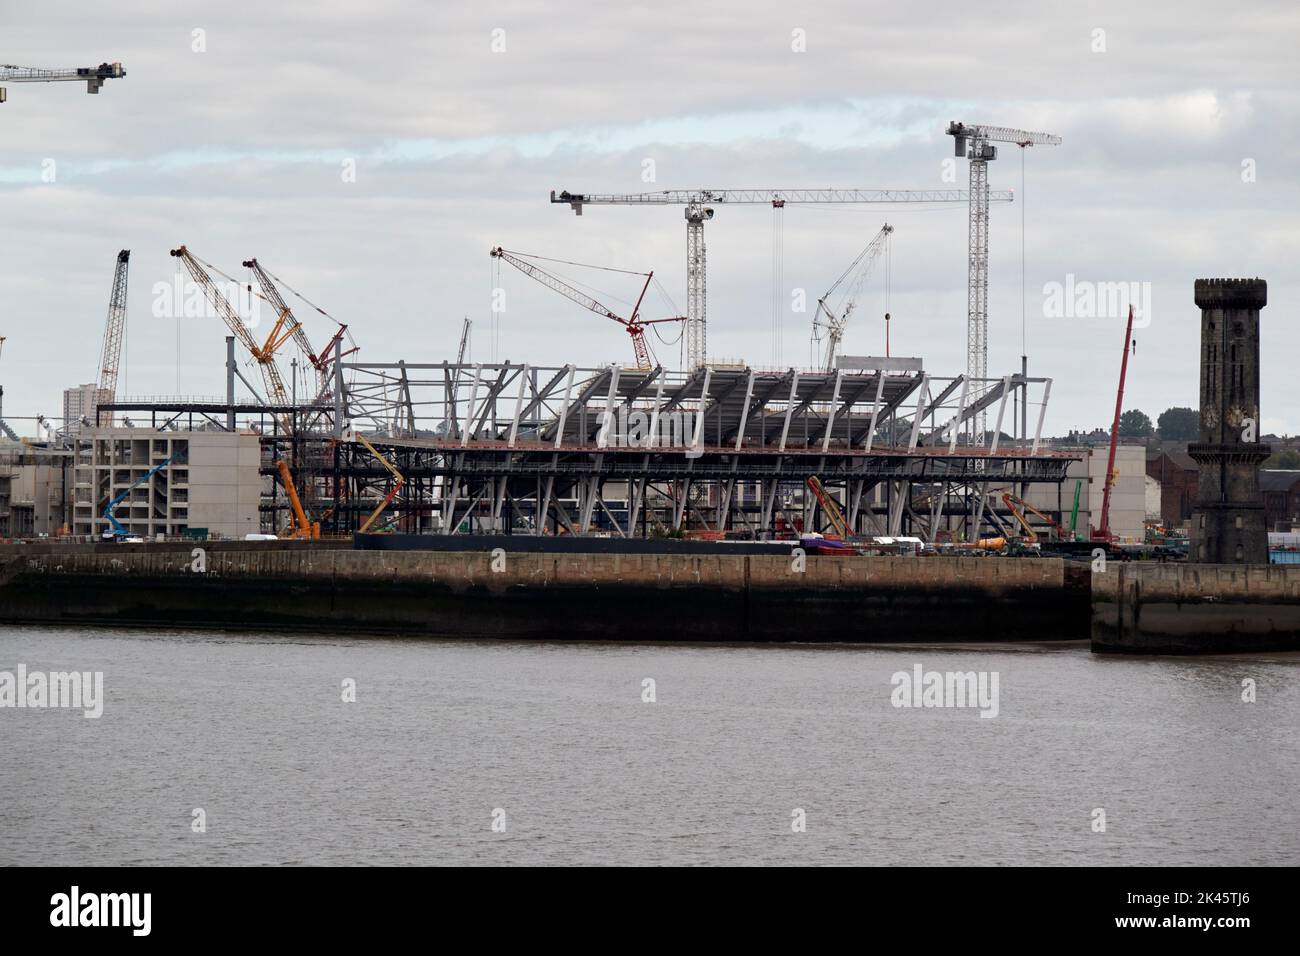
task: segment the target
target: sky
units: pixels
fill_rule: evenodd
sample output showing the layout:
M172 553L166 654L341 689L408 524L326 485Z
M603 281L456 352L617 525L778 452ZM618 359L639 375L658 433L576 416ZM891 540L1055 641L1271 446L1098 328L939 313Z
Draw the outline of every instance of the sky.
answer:
M1014 3L660 2L652 5L350 2L37 4L0 0L0 63L62 68L120 60L128 73L91 98L78 83L10 84L0 118L0 372L6 420L31 435L34 415L60 416L62 388L95 379L116 252L132 249L123 396L214 396L224 393L224 327L214 316L176 316L171 297L180 243L242 283L248 257L351 329L363 362L454 360L463 317L472 319L471 359L590 366L633 358L624 331L488 257L492 246L637 272L654 271L664 290L652 289L643 317L678 315L685 306L685 230L681 207L590 206L581 218L547 200L550 190L621 193L694 188L966 188L967 171L944 131L951 120L1055 132L1064 142L1023 151L1007 143L988 169L992 188L1016 190L1016 202L991 209L989 283L989 374L1013 373L1026 351L1031 373L1053 378L1048 433L1110 425L1124 333L1123 315L1057 307L1051 289L1126 282L1143 307L1124 402L1155 417L1168 406L1197 406L1199 315L1191 295L1196 277L1262 276L1270 288L1261 323L1263 431L1300 432L1300 323L1300 122L1300 8L1289 2ZM921 356L933 376L965 370L967 255L966 206L723 206L707 226L709 355L762 367L810 366L812 305L888 220L891 253L864 285L843 342L847 354L883 354L885 310L890 311L892 354ZM553 265L620 314L640 289L636 276ZM327 341L335 324L290 298L314 342ZM658 360L678 367L680 343L650 338ZM505 311L492 312L495 289L504 289Z

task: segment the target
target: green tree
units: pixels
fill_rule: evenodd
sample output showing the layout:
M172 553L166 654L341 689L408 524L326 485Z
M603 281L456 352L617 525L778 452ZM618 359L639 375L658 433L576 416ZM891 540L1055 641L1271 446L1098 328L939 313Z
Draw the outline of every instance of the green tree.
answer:
M1162 440L1181 441L1193 441L1197 439L1200 425L1198 411L1185 407L1171 407L1159 415L1157 422L1158 434Z
M1123 413L1120 418L1119 433L1120 438L1148 438L1154 433L1154 428L1150 419L1145 413L1138 409L1132 409Z
M1273 455L1261 466L1267 469L1290 470L1300 470L1300 452L1293 450L1284 450Z

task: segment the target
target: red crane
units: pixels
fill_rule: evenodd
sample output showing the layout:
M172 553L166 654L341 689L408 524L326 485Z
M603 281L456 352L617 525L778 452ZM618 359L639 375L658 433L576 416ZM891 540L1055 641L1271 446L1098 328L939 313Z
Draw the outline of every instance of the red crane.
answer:
M520 257L525 254L508 252L499 246L489 251L491 256L507 262L527 275L589 310L622 324L632 339L638 369L648 370L652 368L644 331L646 326L659 323L687 321L685 316L645 320L639 316L640 307L654 274L634 272L626 270L611 270L645 277L645 282L629 319L621 317L593 298L556 277ZM533 256L528 258L545 258ZM606 269L609 267L592 267Z
M1110 440L1106 475L1104 485L1102 506L1099 526L1093 531L1092 540L1109 543L1117 540L1109 526L1111 496L1117 475L1115 468L1118 434L1121 416L1123 394L1126 377L1127 361L1132 341L1131 337L1134 315L1133 305L1130 305L1124 342L1118 390Z

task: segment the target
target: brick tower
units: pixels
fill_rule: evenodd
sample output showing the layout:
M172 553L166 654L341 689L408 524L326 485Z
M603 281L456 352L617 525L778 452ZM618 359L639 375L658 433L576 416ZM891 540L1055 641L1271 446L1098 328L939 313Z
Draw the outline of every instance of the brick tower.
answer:
M1200 442L1188 445L1188 453L1199 465L1199 493L1192 517L1189 559L1196 562L1262 564L1268 563L1267 535L1258 475L1260 463L1270 455L1270 447L1259 442L1259 316L1267 298L1266 281L1257 279L1198 279L1195 283L1195 303L1201 310Z

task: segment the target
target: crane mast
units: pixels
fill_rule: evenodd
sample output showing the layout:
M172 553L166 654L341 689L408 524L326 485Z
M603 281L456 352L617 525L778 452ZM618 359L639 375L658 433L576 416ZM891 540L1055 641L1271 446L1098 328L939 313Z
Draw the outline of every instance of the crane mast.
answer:
M1110 438L1106 475L1104 481L1102 506L1099 525L1092 539L1109 543L1118 540L1110 528L1110 510L1113 488L1118 474L1115 468L1119 428L1122 414L1123 395L1127 371L1128 356L1132 345L1132 329L1134 317L1134 308L1130 306L1125 335L1116 403Z
M1051 134L994 126L966 124L953 121L945 132L954 137L954 155L969 160L968 272L967 378L977 380L987 378L988 336L988 252L989 206L992 195L989 189L987 163L997 158L997 148L992 142L1009 142L1023 148L1034 145L1060 145L1061 137ZM977 417L979 432L984 433L986 426L986 413L982 410Z
M97 379L97 393L99 403L111 403L116 400L118 379L126 317L129 261L130 250L121 250L117 256L113 282L106 320ZM111 413L97 413L97 426L111 425Z
M707 353L707 252L704 240L703 224L714 217L714 204L760 204L783 207L788 203L946 203L969 200L966 190L818 189L794 189L724 189L676 190L630 194L573 193L566 190L550 193L551 204L567 204L577 216L582 214L585 205L680 205L684 207L687 230L687 361L689 370L705 365ZM985 201L1013 201L1011 191L993 191Z
M459 344L456 363L458 366L463 364L467 349L468 342L472 326L471 320L466 316L463 320L463 324Z

